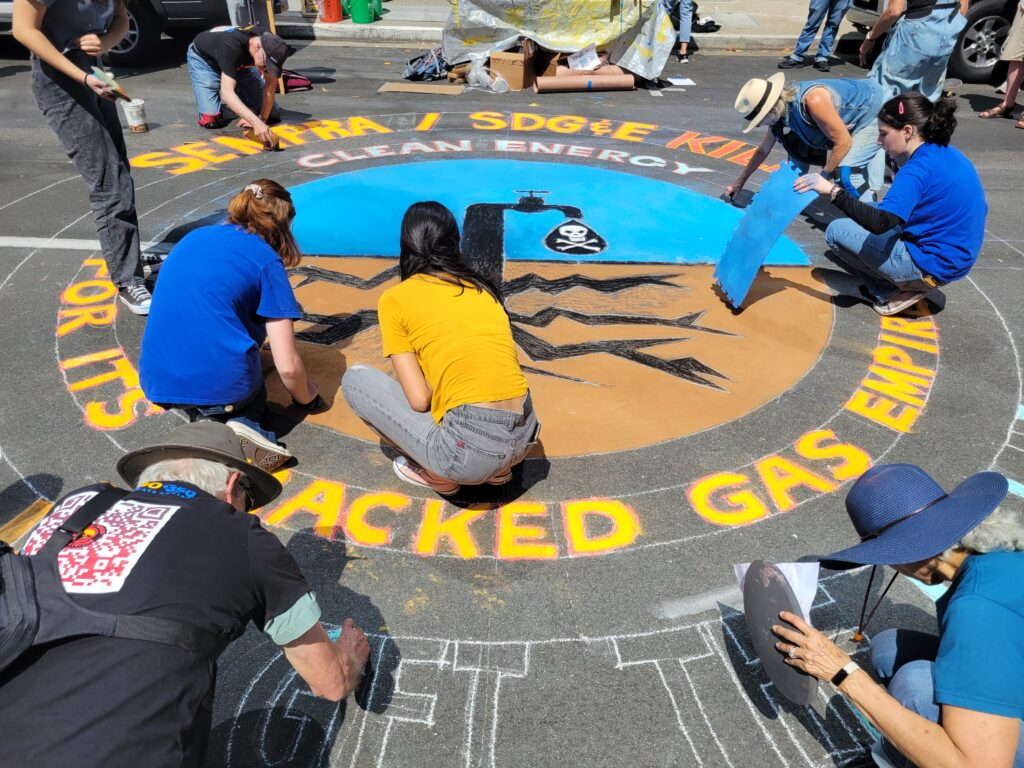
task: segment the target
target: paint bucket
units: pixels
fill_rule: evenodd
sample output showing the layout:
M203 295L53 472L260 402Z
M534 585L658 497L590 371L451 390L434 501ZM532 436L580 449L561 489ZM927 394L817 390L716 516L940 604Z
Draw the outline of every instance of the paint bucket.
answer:
M375 14L372 5L373 0L350 0L351 16L353 22L357 24L365 24L372 23L375 18Z
M333 23L342 21L342 11L341 0L318 0L319 12L319 21L327 23Z
M144 100L137 99L122 103L130 132L136 133L147 132L149 129L145 111Z

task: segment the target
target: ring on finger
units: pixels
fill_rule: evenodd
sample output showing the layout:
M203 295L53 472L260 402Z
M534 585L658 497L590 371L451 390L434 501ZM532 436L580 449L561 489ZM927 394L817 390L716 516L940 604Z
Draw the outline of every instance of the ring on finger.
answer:
M792 646L788 651L788 656L791 660L797 658L797 650L798 650L796 646Z

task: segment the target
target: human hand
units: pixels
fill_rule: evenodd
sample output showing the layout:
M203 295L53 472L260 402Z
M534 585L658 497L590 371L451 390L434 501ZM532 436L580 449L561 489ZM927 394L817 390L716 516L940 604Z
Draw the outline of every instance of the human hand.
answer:
M268 147L273 146L273 135L268 125L261 120L258 120L250 126L259 141Z
M745 182L738 179L731 184L727 185L725 193L728 198L732 199L734 195L743 189Z
M813 190L821 194L826 194L830 192L833 184L824 178L818 173L810 173L801 176L794 182L793 189L797 192L802 193L811 190Z
M341 635L335 642L335 648L347 679L354 690L365 669L369 656L370 648L368 640L360 628L356 626L351 618L346 618L343 623Z
M780 625L773 625L772 632L787 642L776 642L776 648L787 656L784 662L821 680L829 681L851 660L850 656L840 649L822 633L811 626L799 616L784 611L779 613L779 618L796 628L790 629Z
M98 56L103 53L102 46L102 42L99 36L93 33L88 33L79 37L73 41L74 46L90 56Z
M87 74L84 79L84 83L88 87L97 95L102 98L112 101L117 98L113 89L98 78L91 74Z
M865 37L859 49L859 62L860 66L865 67L867 66L867 61L876 42L872 39Z

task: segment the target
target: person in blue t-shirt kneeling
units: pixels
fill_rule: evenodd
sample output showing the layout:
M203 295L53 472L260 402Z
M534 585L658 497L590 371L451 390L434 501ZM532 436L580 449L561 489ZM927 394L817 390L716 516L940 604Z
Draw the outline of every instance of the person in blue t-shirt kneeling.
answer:
M864 282L864 289L881 315L894 315L914 305L932 289L966 276L977 258L983 242L987 205L979 176L969 159L949 143L956 126L956 98L947 95L934 104L916 91L889 99L878 114L880 144L901 167L884 199L877 207L859 202L840 187L812 174L800 177L793 186L798 192L812 189L826 195L848 218L834 220L826 230L826 241L843 267Z
M780 612L780 619L796 627L774 626L777 650L786 656L785 663L833 685L847 697L882 735L871 750L875 763L883 768L962 765L1024 768L1024 641L1024 589L1024 523L1019 511L1007 504L1008 480L997 472L982 472L966 479L947 494L922 468L907 463L873 466L856 481L846 497L846 510L862 543L817 559L825 569L844 570L864 565L890 566L898 573L930 585L949 583L948 591L937 601L938 635L890 628L871 638L869 655L880 685L827 636L793 613Z
M260 358L261 344L268 339L276 369L294 402L312 413L325 407L315 385L310 381L296 347L293 322L302 315L285 270L298 264L301 256L290 229L295 212L289 192L270 179L260 179L248 185L229 202L227 223L195 229L177 244L162 267L142 345L140 364L141 387L149 400L163 407L183 409L192 421L208 419L225 422L238 435L248 460L271 472L293 456L261 422L267 398Z

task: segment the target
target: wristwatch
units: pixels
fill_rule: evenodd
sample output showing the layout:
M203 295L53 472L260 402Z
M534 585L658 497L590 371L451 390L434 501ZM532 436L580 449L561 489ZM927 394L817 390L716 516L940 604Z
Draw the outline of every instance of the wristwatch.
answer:
M826 171L823 169L818 173L826 180L831 181L834 171Z
M830 683L837 688L842 684L849 675L860 668L858 664L854 661L851 661L843 667L831 678Z

